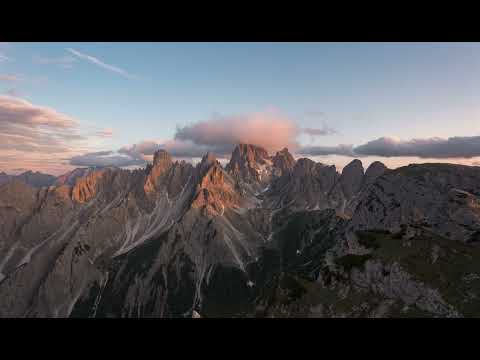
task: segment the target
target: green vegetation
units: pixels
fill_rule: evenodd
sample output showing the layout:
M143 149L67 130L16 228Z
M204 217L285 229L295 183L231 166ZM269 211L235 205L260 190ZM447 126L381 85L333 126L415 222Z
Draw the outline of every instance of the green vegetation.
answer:
M421 282L430 288L438 290L444 300L453 306L464 316L480 316L480 248L442 237L427 230L422 230L421 234L414 237L407 242L401 239L398 234L386 235L374 231L364 232L359 236L362 245L367 244L374 248L370 255L386 264L396 262L416 280ZM344 262L355 264L355 259L344 260Z
M257 304L264 304L265 308L260 316L291 317L326 316L348 316L361 317L370 316L405 317L431 317L435 315L419 308L414 304L408 306L399 299L388 299L367 289L353 287L348 278L352 269L363 271L367 260L378 260L386 266L396 263L411 276L412 281L418 281L428 288L438 291L443 299L465 317L480 317L480 248L442 237L424 228L418 228L419 232L413 238L405 239L406 227L394 234L384 230L358 231L356 234L361 245L370 250L367 255L347 254L334 260L335 264L345 272L343 274L325 266L318 260L315 265L322 278L322 282L314 281L305 274L301 260L290 267L260 293ZM291 241L295 244L302 239L312 239L311 230L315 228L308 217L293 217L277 234L277 240ZM317 229L321 235L318 240L312 241L302 252L304 259L317 259L313 250L317 241L319 245L328 238L328 232Z

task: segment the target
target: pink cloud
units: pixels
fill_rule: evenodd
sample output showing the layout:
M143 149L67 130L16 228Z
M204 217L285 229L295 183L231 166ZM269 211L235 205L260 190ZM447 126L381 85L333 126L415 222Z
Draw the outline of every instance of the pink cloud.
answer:
M101 130L100 130L96 132L96 135L100 137L108 138L113 136L113 129L111 128L106 128Z
M84 132L77 120L52 108L35 105L23 99L10 96L0 96L0 171L9 171L19 167L56 174L69 170L71 166L63 159L83 153L89 150L89 140L94 136Z
M248 143L264 147L269 151L279 150L285 146L295 149L298 145L296 138L300 130L294 121L283 115L278 112L273 111L265 112L248 115L221 117L206 121L198 122L194 124L177 128L175 136L175 140L186 141L190 141L195 144L199 145L216 147L220 149L227 149L239 143Z
M0 75L0 81L13 82L19 81L19 77L15 75L10 75L6 74L4 75Z

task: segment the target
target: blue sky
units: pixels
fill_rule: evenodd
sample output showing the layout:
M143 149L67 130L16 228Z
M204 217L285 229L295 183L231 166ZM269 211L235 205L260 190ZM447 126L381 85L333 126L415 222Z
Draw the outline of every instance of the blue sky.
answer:
M390 137L406 140L414 138L450 137L454 136L469 137L480 135L480 43L436 43L432 44L332 43L9 43L0 45L0 54L9 60L0 62L0 76L17 76L18 81L0 81L0 92L21 98L36 106L51 108L76 120L81 125L113 130L111 137L91 141L91 151L114 150L147 140L165 141L174 137L177 126L182 127L211 119L214 115L228 117L262 112L274 108L303 128L320 128L325 126L335 130L334 134L312 137L301 134L298 138L300 145L335 146L339 144L360 145L382 137ZM65 49L73 49L80 54L92 56L110 66L122 69L128 76L75 55ZM319 159L326 162L344 164L336 154ZM394 163L425 161L401 158ZM476 162L476 156L467 161Z

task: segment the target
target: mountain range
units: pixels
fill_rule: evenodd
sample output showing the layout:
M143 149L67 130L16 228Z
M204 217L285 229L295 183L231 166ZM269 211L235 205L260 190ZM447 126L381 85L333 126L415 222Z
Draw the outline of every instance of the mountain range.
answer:
M374 162L365 170L360 160L354 159L339 173L336 168L306 158L294 159L286 147L272 155L260 146L239 143L224 168L212 153L207 153L197 165L175 160L164 150L157 151L145 169L95 168L76 169L59 177L29 172L16 177L0 173L0 316L5 317L475 317L480 314L480 167L427 163L389 169L380 162Z

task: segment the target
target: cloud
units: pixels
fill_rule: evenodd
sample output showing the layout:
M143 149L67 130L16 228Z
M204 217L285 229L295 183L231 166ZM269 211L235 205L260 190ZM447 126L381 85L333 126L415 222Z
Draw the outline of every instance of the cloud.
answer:
M451 137L446 139L440 138L434 138L414 139L405 141L392 138L384 137L363 144L353 149L355 153L361 155L388 157L405 157L434 158L470 158L480 156L480 136L472 136L470 137Z
M247 143L261 146L270 151L278 150L286 146L294 149L298 146L296 138L300 131L296 123L281 114L274 112L265 112L247 115L224 117L217 117L211 120L198 122L194 124L177 128L174 138L174 140L186 142L190 142L196 145L207 147L221 153L230 152L237 143Z
M296 153L300 155L313 156L338 155L349 156L355 156L352 145L345 145L341 144L336 146L307 146L299 148Z
M101 137L105 138L109 138L113 136L113 129L109 128L107 128L100 130L96 131L95 135Z
M5 131L5 128L15 128L20 126L30 128L34 128L40 126L63 129L72 128L79 124L72 118L66 115L60 113L53 109L46 107L36 106L23 99L15 98L7 96L0 96L0 125Z
M74 49L70 48L66 48L65 50L71 53L81 59L85 60L94 64L109 71L117 73L126 78L130 79L134 79L136 77L130 74L125 70L116 66L108 64L104 62L97 58L87 54L82 53Z
M0 81L11 82L15 82L19 81L19 77L14 75L0 75Z
M200 158L209 151L215 153L217 157L222 158L228 154L224 151L217 151L221 149L206 145L197 145L191 141L175 140L169 140L160 143L153 141L146 141L128 146L123 147L117 152L130 156L134 159L139 159L150 160L155 152L161 149L165 150L174 157L179 158Z
M77 166L98 167L112 166L119 167L124 167L136 165L143 165L146 163L144 159L136 159L131 156L126 154L122 154L111 151L102 151L98 152L94 152L72 157L69 164Z
M304 129L299 128L295 122L275 111L247 115L231 116L216 116L212 119L177 128L173 138L166 141L158 141L148 140L124 147L107 155L94 153L85 154L84 156L72 158L70 162L72 165L91 166L105 166L106 160L112 166L121 166L138 165L151 160L154 153L160 149L168 151L174 158L191 159L200 158L208 152L214 153L218 158L228 159L236 145L240 143L247 143L261 146L272 152L277 151L286 146L293 150L299 147L297 140L298 135L305 133L315 136L332 134L333 130L326 127L319 129L308 128Z
M388 137L384 137L373 140L359 146L354 147L350 145L326 146L306 146L299 149L297 153L304 155L316 156L325 155L341 155L353 157L371 156L386 157L413 157L435 159L469 159L475 157L480 156L480 136L472 136L470 137L452 137L445 139L436 137L432 138L428 138L407 140L399 140Z
M152 155L160 148L158 143L153 141L142 141L144 142L123 147L118 151L120 153L129 155L135 158L142 158L143 155Z
M62 161L62 159L84 153L91 149L91 140L99 137L99 135L93 134L81 127L77 120L54 109L33 104L23 99L10 96L0 95L0 169L5 170L21 167L46 172L60 172L69 169L68 163Z
M0 62L3 62L12 61L12 59L0 53Z
M163 149L169 152L172 156L182 158L200 158L208 152L214 153L217 157L222 158L229 157L232 151L233 151L234 145L213 145L203 144L199 145L189 140L170 140L159 145L159 148Z
M0 96L0 124L20 125L29 127L44 126L55 128L73 128L78 124L76 120L51 108L38 106L32 104L25 100L6 96Z

